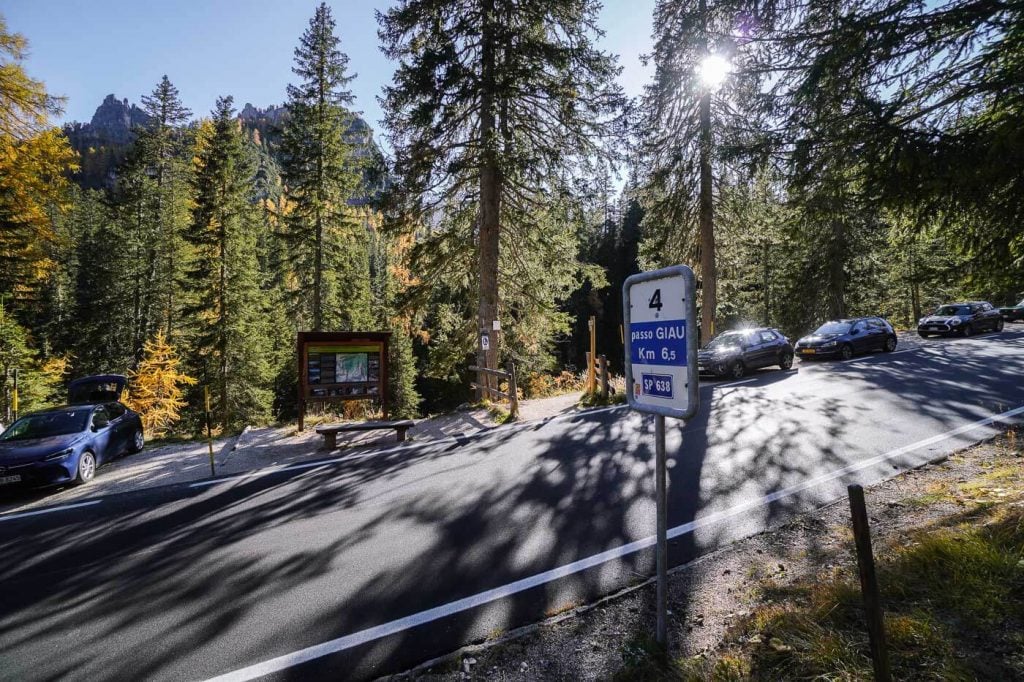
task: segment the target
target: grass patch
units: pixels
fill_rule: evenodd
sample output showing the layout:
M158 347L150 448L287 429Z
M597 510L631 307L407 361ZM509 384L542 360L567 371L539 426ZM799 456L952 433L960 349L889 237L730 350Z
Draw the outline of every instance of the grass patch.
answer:
M893 680L935 680L1024 679L1024 503L1024 473L1016 439L985 465L988 470L967 482L935 485L912 502L921 505L956 501L969 506L926 527L907 530L890 546L875 551ZM778 584L767 574L756 588L760 605L730 629L714 654L666 662L648 640L634 639L623 648L623 667L617 680L873 680L867 632L855 562L843 568L791 584Z
M612 393L606 398L602 398L599 392L593 393L584 393L579 402L580 406L589 408L592 407L601 407L622 404L626 404L626 398L625 394L620 392Z

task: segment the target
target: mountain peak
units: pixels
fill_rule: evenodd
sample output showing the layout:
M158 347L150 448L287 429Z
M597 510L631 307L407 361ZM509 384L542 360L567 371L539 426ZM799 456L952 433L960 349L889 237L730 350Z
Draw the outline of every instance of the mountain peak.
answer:
M120 100L113 94L108 94L96 110L90 123L94 130L101 131L112 143L125 144L132 140L132 128L146 125L150 121L150 117L135 104L129 104L127 98Z

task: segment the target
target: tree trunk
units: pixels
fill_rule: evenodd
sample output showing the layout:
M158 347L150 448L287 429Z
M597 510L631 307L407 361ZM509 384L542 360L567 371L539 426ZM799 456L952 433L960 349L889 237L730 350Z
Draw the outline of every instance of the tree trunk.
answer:
M229 422L227 392L228 376L227 303L227 242L226 217L222 214L219 222L218 235L220 256L219 271L218 305L219 309L219 364L219 410L221 417L222 428L227 431Z
M321 292L322 282L323 252L323 226L319 211L316 220L315 253L313 290L313 331L321 331L323 322Z
M832 318L839 319L846 316L845 293L846 278L845 273L845 259L847 250L846 237L846 226L842 220L835 220L833 224L833 241L829 256L829 290L830 314Z
M478 308L478 365L492 369L498 369L498 337L493 328L493 322L498 319L498 269L500 226L501 174L497 160L496 91L495 47L493 22L494 0L484 0L481 45L481 101L480 132L483 151L480 170L480 197L478 259L479 291ZM478 378L478 384L489 385L489 377L483 375ZM485 350L483 341L485 335L490 343Z
M711 155L712 151L711 116L711 94L705 91L699 102L700 132L700 178L699 201L700 256L701 287L702 291L701 306L701 336L703 343L714 337L714 327L717 303L717 278L714 229L713 224L713 199Z

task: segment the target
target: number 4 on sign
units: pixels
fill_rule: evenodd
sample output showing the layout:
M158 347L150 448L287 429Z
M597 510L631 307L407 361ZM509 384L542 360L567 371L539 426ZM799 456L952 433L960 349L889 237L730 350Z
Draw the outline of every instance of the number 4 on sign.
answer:
M649 308L656 309L660 312L663 307L661 300L661 289L657 288L649 301Z

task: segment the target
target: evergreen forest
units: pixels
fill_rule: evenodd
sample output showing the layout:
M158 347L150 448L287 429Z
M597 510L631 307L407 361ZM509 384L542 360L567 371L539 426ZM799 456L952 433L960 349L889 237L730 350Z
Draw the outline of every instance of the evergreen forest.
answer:
M295 418L297 331L390 331L391 415L416 418L473 400L468 366L516 364L528 397L564 371L580 372L589 342L588 319L595 316L599 351L621 372L622 282L635 272L683 262L697 272L702 336L748 325L773 325L794 339L828 319L871 314L905 328L944 301L981 299L1002 306L1024 298L1024 4L990 0L657 1L652 20L651 80L638 98L627 97L619 84L619 56L601 50L597 0L399 0L378 15L380 48L395 66L392 82L380 84L383 146L355 110L344 30L325 3L312 8L308 28L297 39L291 80L276 110L243 117L227 83L208 111L188 111L167 75L142 96L126 140L96 142L78 124L56 126L64 101L25 69L29 40L0 20L0 422L9 423L16 372L20 412L64 402L68 380L97 372L124 374L153 434L198 432L208 391L215 428L226 431Z

